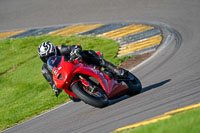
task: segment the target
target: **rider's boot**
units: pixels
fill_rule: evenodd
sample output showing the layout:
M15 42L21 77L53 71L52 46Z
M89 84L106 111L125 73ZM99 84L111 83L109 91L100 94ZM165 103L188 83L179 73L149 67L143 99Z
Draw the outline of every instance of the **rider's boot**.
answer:
M100 56L93 51L88 51L92 56L96 58L98 63L94 63L99 65L100 65L100 66L105 68L107 70L115 75L116 75L121 78L125 79L129 79L128 76L128 71L125 70L125 69L117 67L111 63L107 61L102 57L104 56Z
M117 76L121 77L122 78L128 79L129 78L128 75L128 71L122 68L118 67L117 66L114 70Z
M129 79L128 75L128 71L122 68L114 66L114 65L110 63L110 64L107 65L107 69L108 69L113 73L119 77L123 79Z
M61 89L57 88L55 84L53 84L52 87L55 93L55 96L58 97L62 91Z
M128 75L128 71L122 68L118 67L117 67L111 63L102 58L100 60L102 66L114 74L123 79L129 79Z

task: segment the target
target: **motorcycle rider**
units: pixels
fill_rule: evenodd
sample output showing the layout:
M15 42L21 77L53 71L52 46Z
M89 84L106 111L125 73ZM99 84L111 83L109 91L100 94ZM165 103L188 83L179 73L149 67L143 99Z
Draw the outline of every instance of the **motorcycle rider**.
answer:
M82 50L82 49L81 45L66 45L54 46L51 42L47 41L40 44L38 50L38 54L43 62L44 63L42 67L42 73L45 78L49 83L53 90L55 91L56 97L58 97L58 96L62 90L56 87L56 86L53 81L53 76L51 72L49 70L47 66L47 61L50 56L65 56L66 59L71 60L79 56L80 57L81 57L84 62L88 64L91 64L103 67L107 70L121 78L127 78L127 71L121 68L117 67L111 63L107 61L101 56L98 55L95 51L91 50ZM71 96L70 98L72 99Z

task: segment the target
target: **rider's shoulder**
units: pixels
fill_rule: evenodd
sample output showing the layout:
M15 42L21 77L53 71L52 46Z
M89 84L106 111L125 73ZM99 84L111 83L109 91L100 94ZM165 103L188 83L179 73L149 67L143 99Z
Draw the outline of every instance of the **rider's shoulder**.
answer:
M56 47L57 51L57 55L66 55L70 53L70 48L71 50L70 45L60 45Z
M71 45L66 45L60 44L62 45L58 45L56 48L60 49L58 50L69 48L70 46Z

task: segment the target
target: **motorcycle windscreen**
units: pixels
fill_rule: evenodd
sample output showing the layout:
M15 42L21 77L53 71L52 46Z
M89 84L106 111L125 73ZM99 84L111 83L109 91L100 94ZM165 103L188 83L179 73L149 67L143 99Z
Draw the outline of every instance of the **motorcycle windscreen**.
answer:
M57 68L60 63L62 59L62 56L51 56L47 61L47 65L49 70L52 72L53 68L56 67Z

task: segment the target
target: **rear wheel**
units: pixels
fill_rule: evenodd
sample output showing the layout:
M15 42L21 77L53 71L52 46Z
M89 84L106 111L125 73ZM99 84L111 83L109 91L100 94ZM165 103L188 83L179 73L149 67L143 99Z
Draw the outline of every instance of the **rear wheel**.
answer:
M130 81L126 81L127 85L128 83L129 89L127 93L127 95L133 96L140 93L142 89L142 85L139 79L131 73L129 71L128 76L131 80Z
M91 86L84 86L81 82L77 82L73 84L72 89L72 90L75 94L77 96L83 101L87 104L89 104L95 107L101 108L107 106L109 101L108 102L108 98L104 91L100 88L96 86L95 85L95 89L90 87Z

